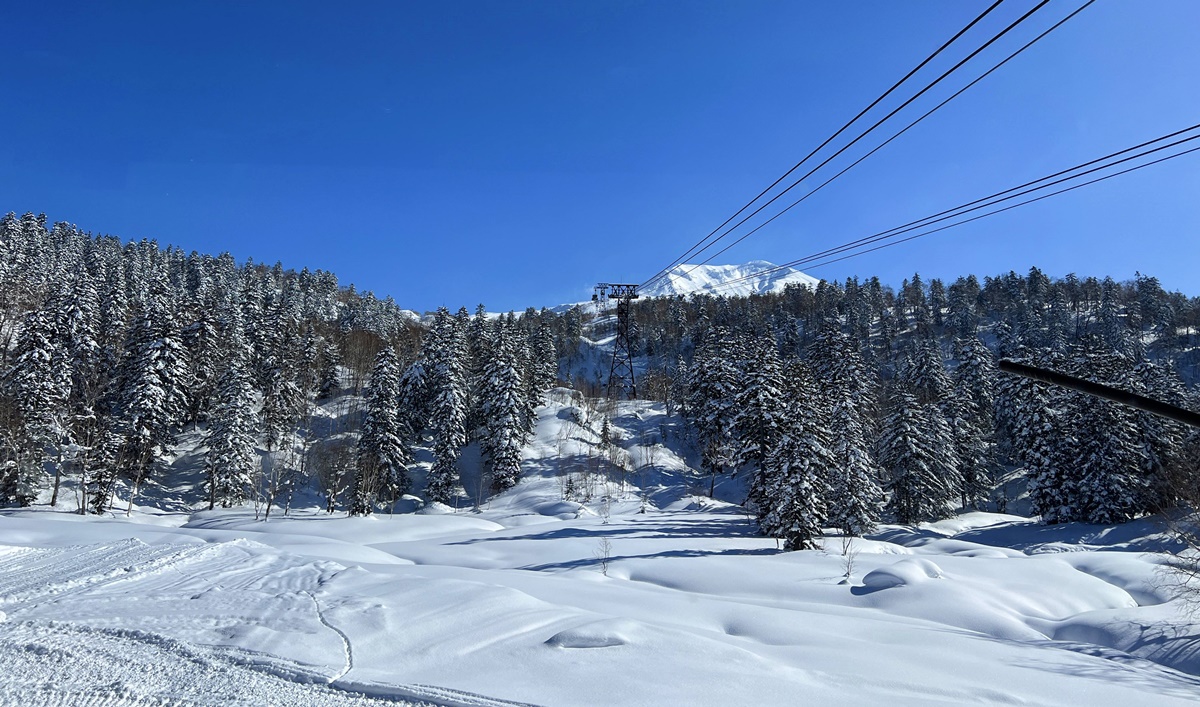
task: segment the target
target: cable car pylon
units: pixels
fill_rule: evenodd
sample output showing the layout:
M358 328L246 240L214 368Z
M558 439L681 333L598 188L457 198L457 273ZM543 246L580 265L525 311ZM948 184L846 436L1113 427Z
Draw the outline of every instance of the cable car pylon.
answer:
M629 398L637 398L631 337L631 304L633 299L638 299L638 285L625 283L598 283L592 300L599 304L611 300L616 300L617 326L613 347L613 357L605 393L611 400L628 392Z

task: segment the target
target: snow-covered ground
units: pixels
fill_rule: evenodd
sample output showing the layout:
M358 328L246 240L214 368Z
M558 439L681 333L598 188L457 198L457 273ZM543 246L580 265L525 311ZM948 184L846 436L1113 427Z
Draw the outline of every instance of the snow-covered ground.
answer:
M525 481L477 511L431 507L415 514L348 519L311 508L256 521L252 510L143 512L98 519L41 509L0 514L0 704L374 704L504 705L903 704L1188 705L1200 698L1200 629L1160 565L1172 540L1149 520L1112 528L1072 525L1044 528L1016 516L976 513L917 528L889 526L853 543L851 580L841 541L832 536L822 551L781 553L731 501L741 494L737 481L723 480L713 501L698 494L708 487L673 450L680 432L659 405L626 402L612 412L616 448L597 447L598 414L560 390L541 411L537 437L526 451ZM585 503L562 500L566 486Z

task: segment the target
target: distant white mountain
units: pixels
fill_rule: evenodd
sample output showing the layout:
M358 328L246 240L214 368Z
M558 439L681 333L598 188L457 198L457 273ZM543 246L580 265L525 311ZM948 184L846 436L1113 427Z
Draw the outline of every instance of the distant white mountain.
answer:
M781 292L789 285L795 284L814 288L820 280L793 268L785 268L765 274L758 274L778 267L767 261L757 260L738 265L700 265L682 264L675 267L647 287L639 289L641 297L657 297L707 293L726 296L743 296L766 293ZM549 309L556 313L562 313L575 306L580 306L586 311L593 311L594 302L580 302L573 304L563 304Z
M677 266L644 289L639 290L639 294L645 297L684 295L695 293L709 293L727 296L742 296L783 291L789 285L802 285L814 288L820 280L793 268L784 268L765 274L759 274L777 267L768 261L752 261L741 265L703 265L697 266L686 264Z

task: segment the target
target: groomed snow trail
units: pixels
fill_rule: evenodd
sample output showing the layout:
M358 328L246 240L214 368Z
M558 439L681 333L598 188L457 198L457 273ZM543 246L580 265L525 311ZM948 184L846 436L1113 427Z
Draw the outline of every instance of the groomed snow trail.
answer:
M150 544L132 538L112 543L54 548L0 548L0 705L188 706L193 705L428 705L466 707L527 707L521 704L438 686L370 683L336 684L354 666L350 637L325 617L319 596L323 580L346 569L337 563L286 556L247 541L201 544ZM268 652L219 643L280 633L266 642ZM304 612L337 637L337 643L322 642L306 624ZM322 655L338 656L335 672L321 660ZM171 637L169 632L211 639L199 642ZM307 645L289 653L282 645L291 641ZM131 616L148 630L128 628Z
M367 705L434 704L372 697L338 690L318 683L305 683L290 676L275 674L267 667L253 667L239 662L232 653L187 644L151 634L119 630L102 630L58 622L9 622L0 636L0 665L5 677L0 683L0 703L15 705L97 705L126 707L148 705Z

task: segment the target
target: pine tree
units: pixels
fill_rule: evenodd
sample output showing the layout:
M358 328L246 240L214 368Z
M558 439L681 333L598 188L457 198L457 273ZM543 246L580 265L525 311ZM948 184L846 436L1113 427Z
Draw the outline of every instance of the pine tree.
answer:
M341 385L340 368L341 358L337 346L332 342L326 339L321 346L321 355L317 380L317 400L329 400L336 394Z
M188 418L191 423L205 422L208 411L212 406L212 399L219 375L217 364L221 359L221 343L215 314L202 309L196 321L182 330L182 341L188 353L189 375L186 383L188 402Z
M500 330L498 339L493 341L492 356L484 370L485 383L481 390L481 414L485 431L481 441L482 450L489 461L492 487L495 492L501 492L515 486L520 476L521 451L527 438L527 425L525 421L525 398L521 379L512 350L513 338Z
M152 312L143 315L131 331L126 348L126 368L120 380L119 397L116 406L125 440L121 454L131 472L134 487L130 502L155 461L172 444L174 431L184 418L187 404L185 385L187 378L186 357L178 331L161 305L155 304Z
M400 394L399 415L401 422L415 437L426 427L431 399L428 374L426 369L427 363L424 358L418 358L405 369L399 381Z
M1074 506L1077 510L1076 520L1106 524L1123 522L1143 514L1150 506L1150 478L1143 471L1146 465L1133 410L1110 401L1074 394L1068 407L1072 424L1076 430L1079 473ZM1130 363L1125 356L1114 352L1097 337L1089 337L1074 361L1077 371L1096 381L1120 388L1129 388Z
M305 394L293 379L292 367L272 356L268 364L268 369L264 377L265 383L262 393L262 401L261 414L266 447L269 452L285 442L292 429L303 414L307 400Z
M376 357L369 383L364 392L366 403L361 434L358 446L351 515L369 515L379 501L394 501L411 489L408 467L414 461L407 442L409 432L401 422L398 405L400 397L399 368L395 354L391 347L385 346Z
M936 342L930 338L916 340L914 348L906 359L904 375L909 386L920 404L934 404L939 405L946 401L952 390L952 383L943 363Z
M760 337L752 343L750 359L742 372L740 385L734 399L733 426L737 445L736 462L739 466L750 465L757 469L762 467L766 457L779 442L782 435L786 407L783 389L781 365L773 342Z
M955 445L962 485L960 491L963 508L979 508L990 494L993 476L999 471L996 456L997 452L994 437L996 369L992 356L980 339L973 336L956 340L955 349L959 364L953 374L954 386L951 405L947 409L947 417L954 432Z
M762 488L756 505L761 530L768 536L784 539L784 550L798 550L814 548L827 517L826 496L826 476L835 461L820 438L818 416L809 402L793 402L788 409L790 425L768 455L760 475Z
M843 534L860 536L872 530L878 522L880 510L884 502L884 495L877 481L880 471L869 450L860 418L849 397L843 394L833 404L830 417L831 436L829 486L827 497L829 524L841 530Z
M215 403L210 416L210 424L207 436L207 487L210 510L217 504L227 508L245 502L254 483L254 473L258 461L255 449L255 438L260 423L253 407L253 391L246 363L248 348L243 345L235 345L235 350L242 349L226 361L215 392Z
M691 423L696 432L702 456L702 465L710 474L710 496L715 486L716 478L735 462L734 411L733 405L739 376L737 370L727 356L724 345L728 337L728 331L720 329L706 335L689 371L688 394L688 407L691 417Z
M44 481L46 464L55 462L66 434L65 420L71 388L69 355L61 343L62 338L50 313L42 310L35 310L28 315L18 340L16 362L5 378L21 422L19 448L9 501L21 506L32 505Z
M445 308L440 308L436 315L427 350L431 398L428 428L432 430L434 438L434 461L428 476L426 492L428 500L445 503L452 501L458 481L457 462L461 449L467 442L466 424L468 408L468 395L465 362L466 357L465 334Z
M1191 494L1186 490L1191 482L1192 472L1186 458L1185 445L1189 430L1180 423L1150 413L1139 411L1134 414L1142 451L1143 467L1149 486L1148 511L1155 512L1174 507L1184 497ZM1177 373L1166 366L1148 361L1140 361L1126 380L1133 386L1132 390L1157 400L1181 407L1188 408L1188 391Z
M888 505L889 509L900 523L909 524L946 517L948 513L947 503L957 489L957 484L941 475L946 469L933 448L935 437L930 434L930 424L936 420L932 406L921 406L915 395L898 385L889 395L889 413L885 420L880 452L880 463L890 477L888 485L892 495Z

